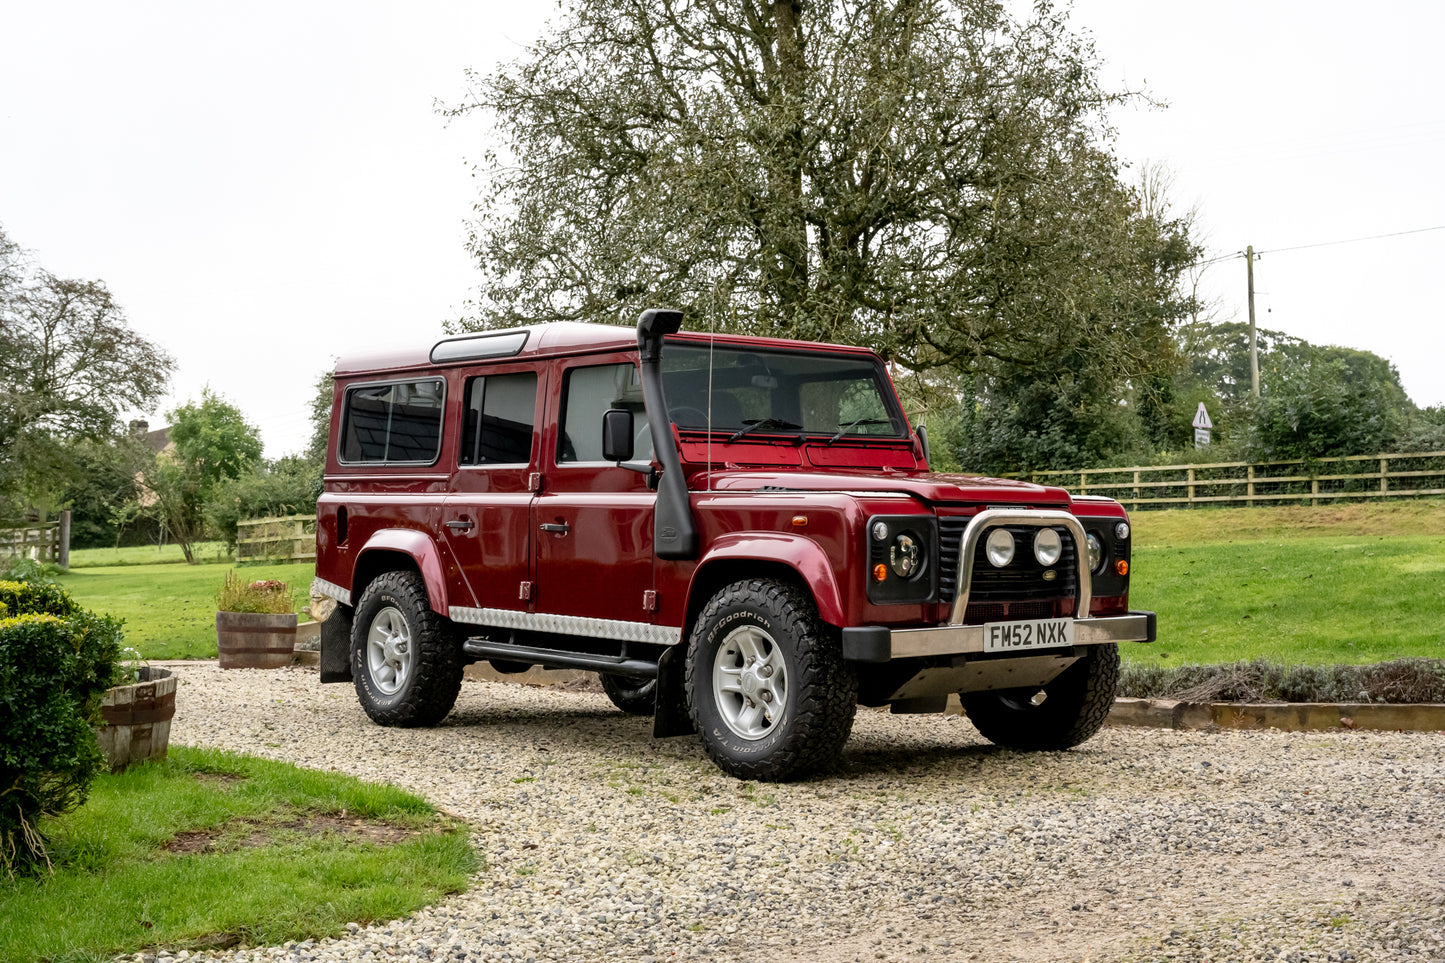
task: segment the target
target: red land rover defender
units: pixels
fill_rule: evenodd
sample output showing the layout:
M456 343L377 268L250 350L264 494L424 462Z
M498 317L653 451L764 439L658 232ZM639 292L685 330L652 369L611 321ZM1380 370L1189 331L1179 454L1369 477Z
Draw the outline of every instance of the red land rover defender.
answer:
M367 715L384 726L440 723L457 699L464 663L486 659L504 673L536 665L594 670L619 709L653 716L656 736L697 733L715 764L737 777L778 780L826 767L840 755L859 703L904 712L939 712L954 691L985 738L1016 749L1061 749L1081 743L1100 729L1114 697L1120 641L1153 641L1154 615L1128 609L1130 526L1119 503L1020 482L929 472L925 431L912 432L880 357L856 347L680 332L680 312L649 309L633 331L612 326L564 323L454 337L413 352L345 359L338 364L324 495L318 503L316 592L339 602L322 627L322 682L352 681Z

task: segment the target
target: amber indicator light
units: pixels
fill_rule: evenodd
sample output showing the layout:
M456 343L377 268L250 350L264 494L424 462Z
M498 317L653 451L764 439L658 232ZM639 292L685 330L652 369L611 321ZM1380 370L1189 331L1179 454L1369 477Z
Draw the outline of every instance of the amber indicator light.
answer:
M1127 575L1129 570L1129 564L1127 560L1123 559L1119 559L1115 563L1116 572L1121 576Z
M886 580L887 574L887 566L883 563L879 563L873 567L873 577L875 581L882 582Z
M807 515L794 515L791 520L792 527L806 527L809 521Z

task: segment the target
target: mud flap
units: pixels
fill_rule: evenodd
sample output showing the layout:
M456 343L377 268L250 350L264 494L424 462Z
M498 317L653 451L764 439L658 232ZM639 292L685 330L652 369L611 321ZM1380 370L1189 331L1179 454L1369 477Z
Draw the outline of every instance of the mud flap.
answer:
M663 653L658 664L653 737L658 738L695 734L696 730L687 711L684 677L684 656L681 646L673 646Z
M351 664L350 651L354 610L349 606L337 605L327 619L320 624L320 682L325 683L351 682L353 678Z

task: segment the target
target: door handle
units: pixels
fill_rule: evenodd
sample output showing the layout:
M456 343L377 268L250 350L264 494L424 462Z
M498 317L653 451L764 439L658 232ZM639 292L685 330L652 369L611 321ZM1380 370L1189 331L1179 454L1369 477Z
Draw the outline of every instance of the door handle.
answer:
M560 523L541 523L540 528L543 532L555 533L565 535L570 531L570 525L564 521Z
M474 526L473 522L466 518L461 520L452 520L445 522L446 527L452 531L461 532L469 532Z

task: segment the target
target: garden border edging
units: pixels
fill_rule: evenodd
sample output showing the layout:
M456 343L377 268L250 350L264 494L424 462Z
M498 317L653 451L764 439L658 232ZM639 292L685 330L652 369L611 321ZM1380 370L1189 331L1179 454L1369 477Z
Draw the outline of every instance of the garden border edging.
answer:
M1396 731L1445 731L1445 704L1335 703L1200 703L1163 699L1117 698L1106 723L1112 725L1197 730L1212 727L1242 729L1274 728L1289 731L1311 731L1341 729L1358 729Z

